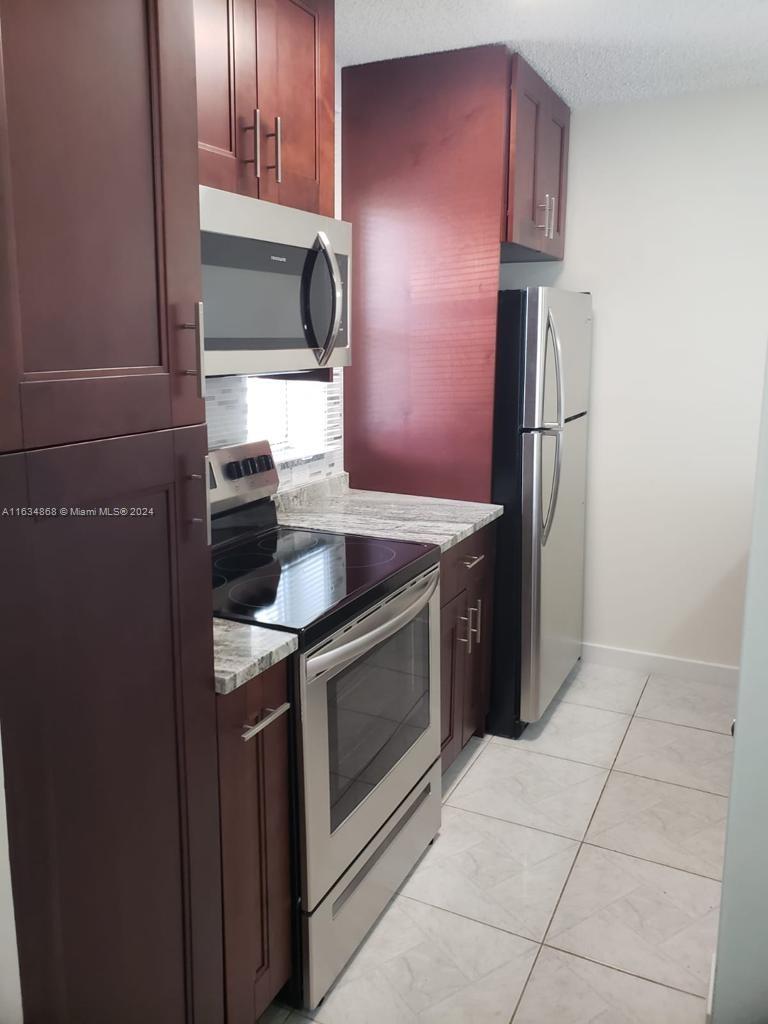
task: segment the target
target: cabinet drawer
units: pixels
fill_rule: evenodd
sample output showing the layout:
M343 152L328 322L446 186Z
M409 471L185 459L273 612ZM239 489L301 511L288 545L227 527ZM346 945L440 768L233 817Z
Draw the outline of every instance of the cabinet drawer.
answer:
M472 584L475 578L491 568L494 559L496 526L495 522L488 525L444 553L441 558L441 605L443 606Z

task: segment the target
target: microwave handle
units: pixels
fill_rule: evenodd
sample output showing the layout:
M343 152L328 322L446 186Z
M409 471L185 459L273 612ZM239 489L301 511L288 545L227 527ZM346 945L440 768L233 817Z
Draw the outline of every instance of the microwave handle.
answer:
M331 278L332 286L332 323L323 347L318 356L318 363L321 367L326 365L330 359L337 340L340 328L343 302L343 283L337 259L332 245L325 231L319 231L317 235L317 245L326 261Z

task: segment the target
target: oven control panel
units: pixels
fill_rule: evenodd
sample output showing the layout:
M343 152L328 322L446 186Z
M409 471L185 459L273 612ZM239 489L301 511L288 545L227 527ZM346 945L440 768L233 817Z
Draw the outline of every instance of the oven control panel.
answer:
M236 507L274 494L278 488L279 478L268 440L211 450L208 459L208 484L210 505L213 513L229 510Z

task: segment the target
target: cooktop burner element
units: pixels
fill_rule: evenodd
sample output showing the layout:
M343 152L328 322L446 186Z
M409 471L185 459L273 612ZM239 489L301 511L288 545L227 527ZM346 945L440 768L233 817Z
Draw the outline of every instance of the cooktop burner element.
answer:
M322 620L327 627L328 616L338 613L346 616L358 601L367 604L375 591L381 597L389 593L393 585L400 586L421 569L437 562L440 553L432 545L406 541L395 541L276 526L246 536L243 510L239 510L239 540L233 540L230 525L226 520L214 520L214 614L221 617L304 633ZM217 544L217 534L226 540Z

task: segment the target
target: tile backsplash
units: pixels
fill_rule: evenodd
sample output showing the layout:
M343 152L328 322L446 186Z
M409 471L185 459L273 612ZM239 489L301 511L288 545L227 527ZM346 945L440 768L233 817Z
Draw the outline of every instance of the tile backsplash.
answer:
M248 431L247 376L230 376L206 378L206 414L208 429L209 447L213 449L243 443L249 440Z
M263 437L249 436L248 395L248 378L244 376L206 378L206 414L210 449L229 446L263 439ZM276 453L280 482L279 490L283 491L339 475L344 472L343 447L333 451L321 453L309 458L284 460ZM324 431L324 424L318 423L318 434Z

